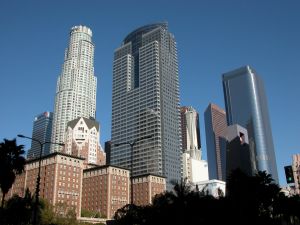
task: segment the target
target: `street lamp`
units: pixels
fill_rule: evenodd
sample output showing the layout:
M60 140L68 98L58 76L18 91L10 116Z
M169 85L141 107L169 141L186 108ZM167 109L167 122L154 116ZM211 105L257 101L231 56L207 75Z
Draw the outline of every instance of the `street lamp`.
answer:
M34 138L28 137L20 134L16 135L21 138L30 139L33 141L38 142L40 146L39 163L38 168L38 172L36 184L36 190L35 195L36 199L33 213L33 224L36 225L37 223L37 212L39 200L40 182L40 178L41 164L42 154L43 146L46 144L54 144L62 146L64 146L64 144L62 143L57 143L48 141L44 142L42 142L39 140Z
M133 181L132 177L133 171L133 149L135 144L142 140L149 139L153 137L153 135L148 135L150 136L146 136L139 138L136 139L131 142L124 142L112 144L117 147L117 146L126 145L130 145L131 149L131 163L130 174L131 180L130 178L131 184L131 188L130 188L131 193L131 197L130 201L132 205L133 203Z

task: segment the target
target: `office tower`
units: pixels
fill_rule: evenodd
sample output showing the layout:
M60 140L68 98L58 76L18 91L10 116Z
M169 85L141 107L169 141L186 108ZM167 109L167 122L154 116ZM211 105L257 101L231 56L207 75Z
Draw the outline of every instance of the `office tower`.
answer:
M101 148L99 143L100 133L99 123L93 119L88 119L83 117L79 117L76 119L68 122L66 131L65 140L65 145L64 152L68 154L80 157L85 158L84 164L85 164L86 168L88 164L105 165L105 154Z
M292 169L294 177L295 185L295 192L296 194L300 194L300 154L295 154L293 155L292 156Z
M225 133L227 127L226 118L226 112L217 105L210 103L205 112L205 125L206 135L207 157L208 161L209 179L214 179L221 180L225 181L226 177L225 178L226 168L226 145L224 141Z
M32 138L38 140L42 143L49 142L51 141L52 126L53 114L52 112L45 112L38 115L34 118L33 129L32 134ZM40 155L41 147L39 143L35 141L31 141L31 149L28 151L27 158L33 159L34 158L38 158ZM50 144L44 144L42 148L42 156L46 155L50 153Z
M106 165L110 165L111 151L111 141L106 141L105 143L104 150L106 154Z
M182 141L183 146L182 161L182 176L185 181L189 183L193 183L208 180L208 166L206 161L202 159L202 154L200 146L201 146L200 138L199 121L199 116L196 110L191 107L182 106L181 109L181 119Z
M254 168L254 165L252 165L253 159L256 156L250 152L249 145L248 133L246 129L236 124L230 126L228 126L226 132L226 180L229 178L233 170L239 169L249 176L254 176L256 172Z
M94 68L93 64L94 58L94 45L92 41L92 32L88 27L82 26L73 26L70 32L70 38L69 45L65 52L64 63L62 67L62 71L57 81L53 126L52 135L52 142L61 143L65 142L65 131L68 122L79 117L91 118L95 118L96 106L96 91L97 79L94 74ZM51 145L51 151L62 151L62 147L58 145Z
M201 149L200 129L199 128L199 115L197 111L193 108L190 106L191 107L182 106L180 112L181 110L181 119L182 139L182 147L183 151L194 149L198 149L197 150Z
M247 129L248 133L250 150L255 156L255 161L251 163L254 164L256 170L265 171L273 176L272 177L278 184L278 177L272 136L272 132L270 123L266 97L262 80L250 66L245 66L227 73L223 74L223 84L225 103L226 107L227 121L228 125L238 124Z
M133 177L150 173L167 177L167 189L172 189L171 180L180 181L181 177L181 156L182 150L181 141L180 118L179 93L178 65L177 56L176 42L173 35L169 33L167 23L155 23L138 28L126 36L121 46L114 51L113 74L112 117L112 135L111 164L121 166L127 168L131 168L131 146L127 142L134 143L132 159L133 165ZM124 143L118 146L115 145Z

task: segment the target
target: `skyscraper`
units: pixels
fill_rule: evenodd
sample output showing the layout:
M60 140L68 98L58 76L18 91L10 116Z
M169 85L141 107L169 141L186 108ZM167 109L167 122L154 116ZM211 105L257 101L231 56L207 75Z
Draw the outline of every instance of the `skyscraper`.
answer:
M70 42L65 52L64 63L62 67L62 71L57 81L57 85L55 101L54 115L52 135L52 142L61 143L65 142L65 135L66 127L68 122L79 117L91 118L95 118L96 106L96 93L97 79L94 74L94 68L93 64L94 60L94 45L92 41L92 32L88 27L82 26L73 26L70 32ZM51 151L61 151L61 147L58 145L51 145Z
M181 107L181 118L182 138L182 147L183 151L193 149L200 149L201 147L200 133L199 124L199 115L197 111L193 108L191 106L189 107L185 106Z
M153 137L136 142L133 152L133 176L143 175L148 173L160 175L167 177L167 188L171 189L170 181L175 180L179 181L181 177L181 157L182 149L181 142L179 92L178 65L177 56L176 42L173 35L169 33L167 23L155 23L138 28L126 36L121 47L115 50L113 66L113 85L112 108L112 135L111 164L131 168L131 146L127 145L115 146L115 144L127 142L133 142L150 135Z
M238 124L247 129L248 133L250 153L254 155L255 161L251 163L256 170L265 171L270 174L275 181L278 182L278 177L273 143L271 126L270 123L266 97L262 80L250 66L245 66L227 73L223 74L223 85L228 125Z
M52 126L53 114L52 112L45 112L38 115L34 118L33 129L32 134L32 138L38 140L42 143L49 142L51 141ZM36 158L38 158L40 155L41 148L39 143L35 141L31 141L31 149L28 151L27 158L31 159ZM43 147L42 152L42 156L46 155L50 153L50 144L44 144Z
M225 134L227 127L226 119L226 115L225 111L218 106L214 104L209 104L205 112L205 125L206 135L207 157L208 161L209 179L216 179L225 181L226 177L226 149Z
M202 155L200 138L199 121L199 116L197 112L193 107L189 107L183 106L181 109L181 119L182 141L183 146L182 163L182 176L185 181L189 183L194 183L206 180L208 180L208 172L207 161L202 160Z

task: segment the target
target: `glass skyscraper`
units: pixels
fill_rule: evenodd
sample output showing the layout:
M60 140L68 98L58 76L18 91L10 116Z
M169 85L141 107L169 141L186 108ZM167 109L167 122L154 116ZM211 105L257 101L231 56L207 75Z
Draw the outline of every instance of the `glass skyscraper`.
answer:
M152 137L137 142L134 146L132 162L133 162L133 176L141 175L151 173L167 177L167 188L171 189L171 180L180 181L181 177L181 156L182 150L181 141L180 118L179 91L178 66L176 43L173 35L169 33L167 23L156 23L141 27L128 34L123 41L122 46L115 50L114 54L113 71L112 119L111 154L111 164L131 168L131 149L130 145L126 145L115 146L115 144L127 142L131 142L150 136Z
M70 32L70 38L69 45L65 52L64 63L62 67L62 71L57 81L56 95L55 100L54 116L52 134L52 142L61 143L65 142L65 135L67 124L70 121L80 117L91 118L95 118L96 108L96 93L97 79L94 74L94 45L92 41L92 32L88 27L82 26L73 26ZM61 151L62 146L56 145L51 145L51 151Z
M41 143L50 142L51 140L52 127L53 113L51 112L45 112L38 115L34 118L32 137L33 138L40 141ZM39 143L35 141L31 141L31 149L28 151L27 158L31 159L36 158L38 158L40 155L41 148ZM46 155L50 153L50 144L44 144L43 147L42 152L42 156Z
M270 122L266 96L264 90L263 81L250 66L246 66L227 73L223 74L223 87L225 100L227 120L228 125L239 124L248 130L249 147L255 161L250 163L254 166L254 170L266 171L267 173L271 174L273 179L278 183L278 178L275 154L274 149Z

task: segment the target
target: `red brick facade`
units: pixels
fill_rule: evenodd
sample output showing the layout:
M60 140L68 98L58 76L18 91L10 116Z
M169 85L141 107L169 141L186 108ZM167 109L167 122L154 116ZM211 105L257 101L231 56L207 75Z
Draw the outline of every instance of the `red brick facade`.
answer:
M100 166L84 170L83 175L82 202L82 209L84 209L100 213L101 217L113 218L115 211L129 203L129 171L125 169L117 167L111 166Z
M165 177L163 177L155 175L148 174L143 176L133 177L132 181L133 183L133 203L137 205L148 205L152 203L153 198L155 195L163 193L166 189L166 182Z
M41 162L40 185L40 198L47 200L53 205L60 203L65 203L70 208L74 208L78 217L80 216L81 208L81 197L82 183L83 163L84 159L60 153L54 153L43 157ZM14 193L20 196L24 196L25 190L27 187L33 195L35 193L39 161L38 159L28 160L25 167L25 172L16 178L16 180L8 195L10 198Z

